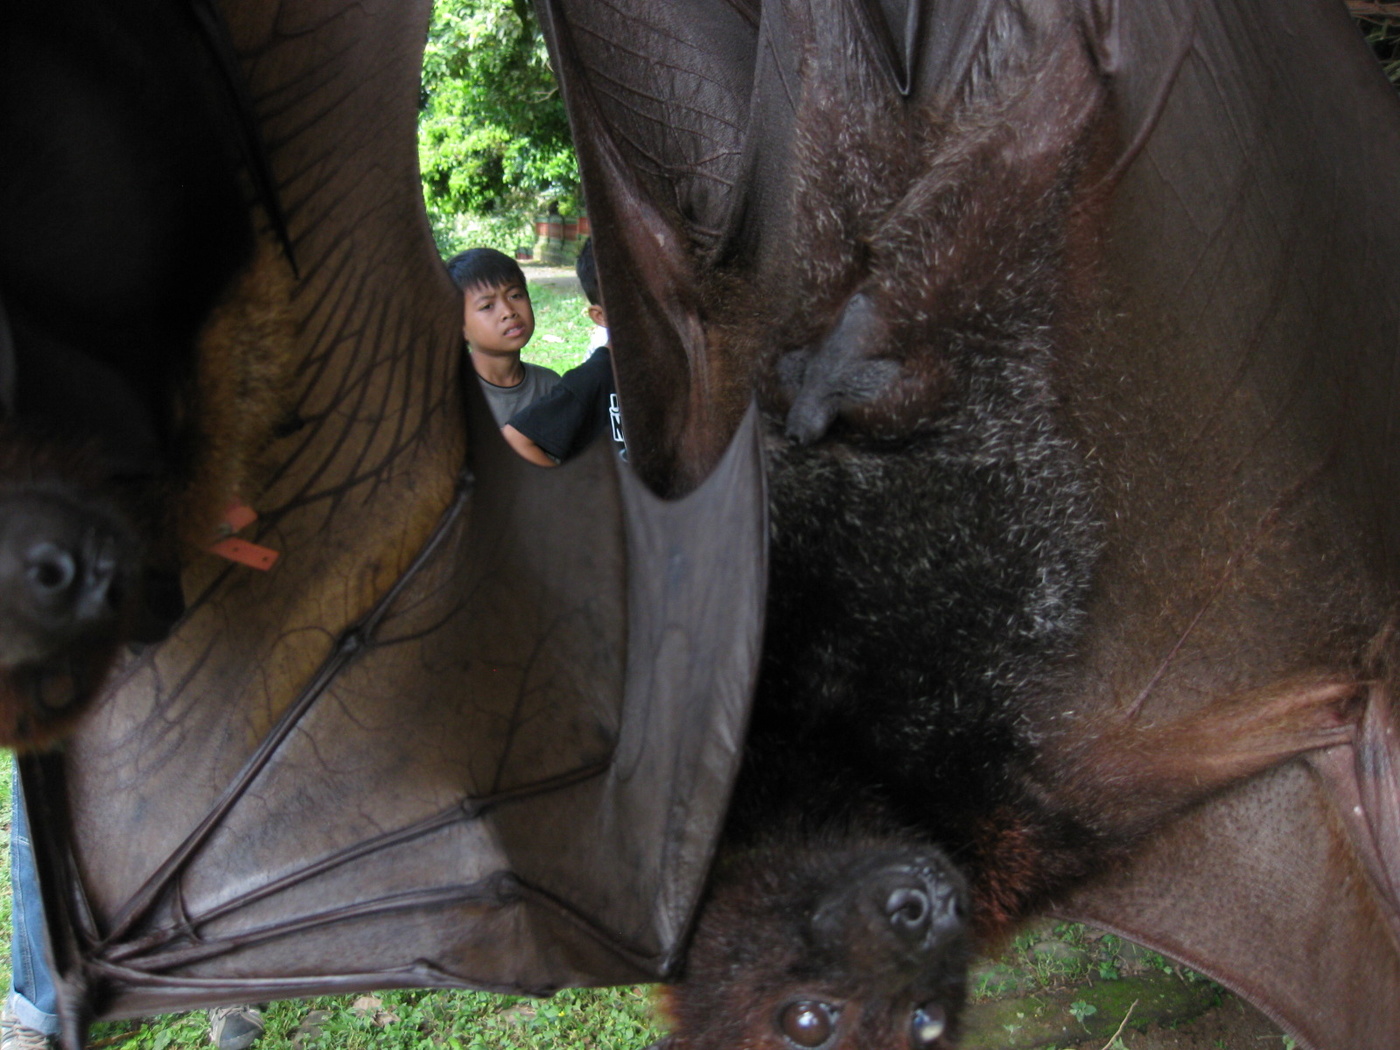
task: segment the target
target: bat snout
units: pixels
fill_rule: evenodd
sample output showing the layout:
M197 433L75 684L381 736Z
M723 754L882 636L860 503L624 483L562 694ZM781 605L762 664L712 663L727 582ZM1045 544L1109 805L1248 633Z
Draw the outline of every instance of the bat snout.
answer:
M812 919L813 938L830 952L847 956L858 969L867 970L892 966L898 970L920 959L941 955L966 939L967 913L963 881L948 865L925 858L861 864L819 906Z
M934 950L945 941L963 934L965 923L965 910L960 892L961 886L941 872L924 867L897 867L883 872L874 881L868 894L869 902L864 910L873 926L883 922L885 936L893 943L917 950Z
M84 639L115 632L129 590L123 566L134 560L135 553L123 529L106 516L50 494L24 494L0 501L0 662L10 667L47 661Z
M906 880L890 889L882 909L895 936L911 943L920 943L937 931L957 922L957 909L948 886L931 885L924 880L910 875Z

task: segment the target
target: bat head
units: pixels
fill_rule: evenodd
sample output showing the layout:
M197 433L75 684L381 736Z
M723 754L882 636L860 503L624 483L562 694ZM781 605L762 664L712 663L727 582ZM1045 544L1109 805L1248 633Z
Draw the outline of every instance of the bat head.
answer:
M672 1050L707 1050L740 1046L778 1050L829 1050L870 1047L928 1050L952 1045L964 996L969 947L967 889L961 876L938 850L879 839L824 848L808 845L759 849L722 865L701 916L682 980L667 991L674 1030L668 1041Z
M0 444L6 454L0 461L0 740L10 746L37 747L51 742L70 725L94 693L131 617L144 546L123 512L82 474L87 457L77 454L69 461L55 446L33 443L10 433Z

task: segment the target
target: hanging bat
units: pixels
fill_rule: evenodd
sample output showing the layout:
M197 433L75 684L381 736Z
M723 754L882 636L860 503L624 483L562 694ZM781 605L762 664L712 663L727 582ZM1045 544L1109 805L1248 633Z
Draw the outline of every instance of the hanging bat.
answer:
M258 163L262 158L211 8L146 0L124 5L62 1L48 6L9 5L0 17L0 132L8 146L0 187L0 551L0 740L14 747L39 747L62 735L97 692L121 641L156 641L182 611L177 572L182 554L211 545L225 507L243 498L260 452L285 417L287 323L281 304L291 269L266 251L253 266L255 235L247 192L262 185L272 227L281 216Z
M472 985L546 992L566 984L646 979L671 970L707 870L733 779L756 666L764 584L765 513L755 427L694 499L663 505L600 448L566 471L536 470L507 451L474 381L462 384L461 306L428 232L414 160L418 70L428 6L234 4L187 32L198 5L63 0L40 11L6 11L0 24L7 59L5 129L26 132L26 147L7 155L4 229L25 232L24 253L1 249L20 394L40 339L92 299L149 328L173 307L185 318L142 380L144 342L125 334L107 356L156 412L200 415L194 433L220 439L261 402L252 361L285 360L289 374L261 440L207 482L172 454L151 467L155 495L173 477L185 608L166 641L117 656L110 682L61 749L22 759L66 1044L79 1047L90 1019L358 987ZM190 492L239 497L258 511L257 545L281 555L265 574L203 552ZM115 421L72 454L80 464L117 458L124 426L141 427L114 403ZM153 523L108 553L124 573L166 519L117 509L113 521ZM57 476L80 508L103 508L114 470L88 480ZM84 379L52 413L61 418L124 388ZM282 211L297 271L265 228ZM198 388L198 397L175 400L167 369ZM49 266L29 300L30 248ZM243 115L253 122L260 149L241 149ZM10 472L5 482L24 491L50 484ZM265 158L271 194L257 193L257 153ZM104 628L104 649L126 636L119 618ZM21 110L36 95L65 119ZM56 181L58 201L25 194ZM38 425L28 432L41 451L53 445ZM5 521L30 523L37 512L20 507ZM276 426L283 407L300 426Z
M304 274L293 293L302 430L276 443L260 538L285 551L274 575L188 569L189 612L169 641L131 661L64 753L25 763L70 1042L90 1017L388 984L547 988L636 977L675 979L676 1045L945 1045L957 1035L967 953L1042 907L1090 919L1167 951L1241 990L1312 1047L1390 1047L1397 1031L1389 665L1391 615L1389 393L1397 232L1382 203L1397 154L1397 105L1338 5L1188 2L734 3L545 5L544 16L581 151L633 460L650 488L684 500L662 507L600 456L545 481L503 453L471 388L456 402L454 309L420 220L411 157L413 73L424 12L232 7L226 12ZM721 859L687 953L684 935L732 774L753 665L763 530L746 404L762 406L772 540L767 629L752 722ZM563 504L592 511L533 534L534 511Z
M957 1036L968 945L995 945L1023 918L1049 907L1154 945L1243 992L1310 1047L1391 1047L1397 1040L1396 781L1391 667L1395 632L1394 364L1400 333L1391 292L1400 232L1377 190L1400 175L1400 107L1339 4L998 0L930 4L841 0L663 5L546 0L544 17L580 150L623 403L637 470L660 491L686 492L708 474L755 391L765 417L773 547L764 655L746 757L713 886L672 1001L674 1047L942 1046Z

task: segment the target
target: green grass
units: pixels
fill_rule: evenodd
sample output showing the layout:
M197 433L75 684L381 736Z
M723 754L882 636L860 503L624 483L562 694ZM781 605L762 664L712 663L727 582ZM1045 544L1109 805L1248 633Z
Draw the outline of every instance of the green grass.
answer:
M580 293L530 282L530 293L536 321L536 331L531 341L522 352L522 359L548 367L561 374L582 363L586 356L593 325L586 315L587 299Z
M631 1050L642 1050L663 1034L654 1019L650 992L645 988L564 990L548 1001L475 992L386 991L370 996L331 997L270 1003L265 1012L266 1031L257 1045L260 1050L296 1047L305 1050ZM93 1027L91 1046L130 1050L192 1050L209 1045L205 1013L162 1016L142 1022L114 1022Z
M1129 945L1118 937L1081 924L1041 920L1014 937L997 959L982 960L973 969L969 995L973 1001L987 1001L1014 995L1056 990L1156 971L1177 976L1184 981L1210 983L1209 979L1185 966L1173 963L1156 952Z

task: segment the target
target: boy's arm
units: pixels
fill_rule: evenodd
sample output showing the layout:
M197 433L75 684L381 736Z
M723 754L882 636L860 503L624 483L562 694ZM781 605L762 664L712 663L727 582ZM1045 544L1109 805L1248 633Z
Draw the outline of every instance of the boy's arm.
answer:
M517 433L502 432L510 446L532 462L543 463L529 450L551 457L551 466L568 459L578 448L580 434L584 434L589 420L596 362L591 358L588 362L568 371L548 394L517 412L506 424Z
M527 460L540 466L553 467L559 464L535 442L508 423L501 430L502 435L514 451Z

